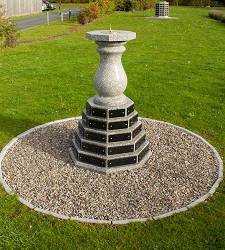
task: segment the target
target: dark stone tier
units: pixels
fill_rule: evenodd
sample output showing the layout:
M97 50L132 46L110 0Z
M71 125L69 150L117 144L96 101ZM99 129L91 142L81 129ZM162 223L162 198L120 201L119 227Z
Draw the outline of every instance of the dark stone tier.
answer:
M134 109L134 104L129 98L127 104L122 107L116 108L105 108L94 104L92 99L88 100L86 109L83 111L82 118L79 122L78 127L74 134L73 143L71 150L72 158L74 159L75 163L82 167L93 169L106 172L113 169L129 169L131 166L136 167L146 162L150 154L149 149L149 143L146 139L146 135L141 123L138 118L138 114Z

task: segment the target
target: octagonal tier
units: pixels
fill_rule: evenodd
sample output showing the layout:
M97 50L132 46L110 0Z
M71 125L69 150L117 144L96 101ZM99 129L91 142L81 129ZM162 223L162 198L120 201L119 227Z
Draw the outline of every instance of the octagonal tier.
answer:
M121 106L112 108L100 106L94 103L94 98L88 100L86 108L83 112L82 118L79 122L78 128L74 134L73 144L70 150L71 155L76 164L82 167L104 172L109 172L139 167L143 165L150 156L149 143L146 139L145 131L143 130L141 122L138 119L138 113L134 109L134 103L128 97L126 104Z

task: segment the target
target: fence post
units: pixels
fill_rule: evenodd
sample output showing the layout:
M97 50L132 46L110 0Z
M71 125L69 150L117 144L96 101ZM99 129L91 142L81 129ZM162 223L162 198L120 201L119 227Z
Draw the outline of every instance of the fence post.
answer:
M63 12L61 12L61 22L63 22L64 21Z
M49 26L49 12L47 10L47 23Z
M72 12L73 11L69 10L69 22L71 20Z

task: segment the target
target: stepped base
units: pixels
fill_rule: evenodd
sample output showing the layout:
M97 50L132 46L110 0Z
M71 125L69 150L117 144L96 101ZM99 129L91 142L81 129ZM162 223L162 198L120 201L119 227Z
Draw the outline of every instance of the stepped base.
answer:
M149 151L147 153L141 161L137 163L127 164L111 168L105 168L99 167L93 164L78 161L74 153L74 149L72 147L68 149L72 160L74 161L75 165L85 169L91 170L104 173L110 173L120 171L130 170L142 167L148 160L152 153L153 152Z
M132 169L142 166L149 158L151 154L149 150L149 143L146 139L146 135L141 123L138 119L138 113L134 109L134 103L129 98L125 97L123 104L115 106L106 106L95 104L96 96L87 101L87 106L82 115L82 120L79 121L78 129L75 130L74 137L72 141L72 146L70 149L70 154L75 164L83 168L94 170L107 173L110 172Z

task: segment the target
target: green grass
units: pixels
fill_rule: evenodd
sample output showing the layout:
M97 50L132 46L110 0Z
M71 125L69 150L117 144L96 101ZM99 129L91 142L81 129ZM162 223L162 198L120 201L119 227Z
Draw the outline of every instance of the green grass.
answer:
M137 40L128 43L126 52L123 58L124 66L128 75L129 82L126 94L134 100L140 116L148 117L167 121L187 128L201 135L216 147L222 156L225 155L225 25L208 18L208 9L180 8L171 8L171 15L180 18L176 20L158 20L144 19L150 12L119 13L100 19L77 32L52 40L21 45L14 49L0 50L0 148L16 135L36 125L58 119L80 115L87 99L95 94L92 82L93 75L98 65L98 56L95 50L95 44L87 40L84 35L86 31L97 29L108 29L110 23L113 29L123 29L137 32ZM87 225L76 222L60 220L34 212L19 203L14 196L7 195L1 188L0 195L0 249L183 249L225 249L225 186L223 181L215 195L206 202L184 213L165 219L121 226ZM23 36L32 36L36 40L35 31L26 31Z
M10 17L10 20L16 20L25 18L30 17L38 16L47 15L43 12L38 12L40 13L30 14L20 16L16 16Z
M65 19L63 23L59 21L50 22L50 24L41 25L32 29L21 31L19 31L19 43L28 43L26 42L32 43L38 41L52 40L58 37L63 37L70 34L74 29L76 26L79 30L83 26L79 26L75 20L70 21L66 20Z

